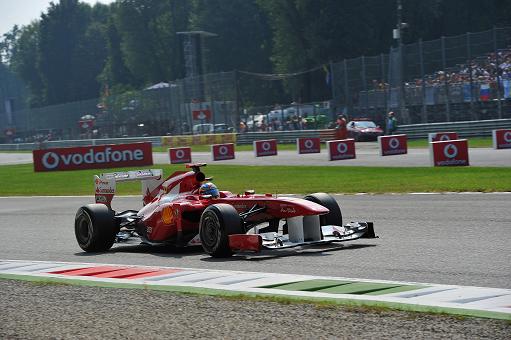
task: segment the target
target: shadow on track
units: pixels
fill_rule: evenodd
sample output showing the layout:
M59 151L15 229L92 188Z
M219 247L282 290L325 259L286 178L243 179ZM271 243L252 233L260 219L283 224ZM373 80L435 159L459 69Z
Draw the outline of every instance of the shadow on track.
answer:
M171 246L156 246L144 244L127 244L113 247L109 251L105 252L90 253L82 252L75 253L74 255L82 257L96 256L101 254L116 253L146 254L160 257L177 259L189 256L205 255L199 261L212 262L245 261L258 261L269 260L293 256L329 256L328 253L341 250L347 251L360 249L377 246L373 244L330 245L308 246L302 248L298 247L279 250L270 250L264 249L259 253L243 252L245 253L237 253L231 257L223 258L216 258L208 256L204 251L201 246L175 247Z

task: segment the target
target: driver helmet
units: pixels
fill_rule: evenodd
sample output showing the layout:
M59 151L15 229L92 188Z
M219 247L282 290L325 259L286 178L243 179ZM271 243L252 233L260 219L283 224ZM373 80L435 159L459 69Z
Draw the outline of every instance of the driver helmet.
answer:
M200 186L199 193L199 194L204 195L211 195L211 196L216 198L219 197L219 191L216 186L212 183L210 182L206 182Z

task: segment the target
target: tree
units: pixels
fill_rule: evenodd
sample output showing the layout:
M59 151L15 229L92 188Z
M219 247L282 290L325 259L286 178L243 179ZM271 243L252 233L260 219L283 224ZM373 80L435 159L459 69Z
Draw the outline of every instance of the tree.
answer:
M184 0L125 0L120 2L115 15L115 23L121 39L121 47L124 63L134 77L136 82L143 85L183 77L182 56L182 47L175 32L186 30L190 10L188 1Z
M91 64L104 62L103 60L89 59L91 56L87 48L86 38L98 38L93 34L87 35L87 30L91 22L91 7L76 0L62 0L57 4L51 3L47 13L42 14L40 23L39 42L38 68L44 84L44 95L46 104L53 104L84 99L93 98L98 95L99 86L94 86L84 90L83 84L89 85L95 81L97 67L89 68ZM93 44L95 48L102 48L99 43ZM92 50L93 54L98 52Z
M205 50L206 73L236 70L264 73L272 72L271 55L272 51L271 30L265 14L254 0L233 0L229 1L215 0L195 0L193 4L193 9L191 19L190 30L207 31L218 35L204 39ZM241 98L250 98L250 102L243 102L247 104L266 103L268 98L277 97L281 90L274 82L261 81L254 77L241 75Z
M3 35L2 39L0 41L0 62L9 65L12 57L13 50L17 40L18 40L21 33L20 28L15 24L12 29Z
M116 26L112 17L108 21L106 28L108 54L107 61L103 70L99 77L102 83L112 88L114 91L118 88L124 89L129 88L134 88L137 84L132 74L125 64L121 47L121 38Z
M27 85L29 89L30 94L27 101L30 106L41 106L44 102L44 85L37 65L39 42L39 22L34 22L29 25L22 27L19 34L18 38L14 44L12 50L12 55L10 59L10 66Z

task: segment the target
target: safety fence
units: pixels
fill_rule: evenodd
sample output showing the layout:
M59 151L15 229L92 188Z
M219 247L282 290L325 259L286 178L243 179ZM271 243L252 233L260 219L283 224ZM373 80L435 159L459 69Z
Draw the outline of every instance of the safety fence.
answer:
M237 145L247 144L251 144L256 141L261 140L275 139L280 143L296 143L296 138L320 138L321 142L324 142L335 139L335 129L327 129L323 130L310 130L288 131L264 132L251 132L242 134L238 134L237 139Z
M429 133L444 131L452 131L457 133L461 137L487 136L491 136L492 130L499 129L511 129L511 119L499 119L495 120L467 121L460 122L438 123L407 125L399 125L396 133L406 134L411 139L422 138L426 138Z
M164 146L173 147L195 145L202 145L226 143L251 144L255 141L260 140L275 139L280 143L295 143L297 138L320 138L324 142L335 139L335 129L324 129L320 130L265 131L230 134L209 134L192 136L188 135L119 138L92 139L47 141L44 142L0 144L0 150L7 151L24 151L45 148L51 148L113 144L122 144L140 142L150 142L155 146ZM399 125L396 133L407 135L409 139L426 138L429 132L456 131L461 137L490 136L493 129L511 129L511 119L468 121L460 122Z
M80 139L117 138L135 136L151 136L185 134L191 134L194 126L202 123L225 124L232 127L238 122L236 91L234 72L222 72L183 79L172 82L155 84L140 91L128 91L121 94L109 94L107 90L102 97L88 100L44 107L20 110L13 113L15 127L17 131L15 137L19 141L33 142L50 138L55 139ZM202 118L201 113L207 115Z

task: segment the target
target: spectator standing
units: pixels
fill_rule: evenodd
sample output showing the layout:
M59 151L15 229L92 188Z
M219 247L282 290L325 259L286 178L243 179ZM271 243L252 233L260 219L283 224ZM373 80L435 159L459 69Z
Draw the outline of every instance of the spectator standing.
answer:
M394 112L390 111L388 114L388 115L386 123L387 135L393 135L397 128L397 120L395 117Z
M346 118L344 114L339 114L336 121L336 128L335 126L336 132L336 138L339 139L346 139L347 137L347 122Z
M248 131L245 130L247 130L247 126L245 122L241 120L239 124L239 131L240 133L244 133Z

